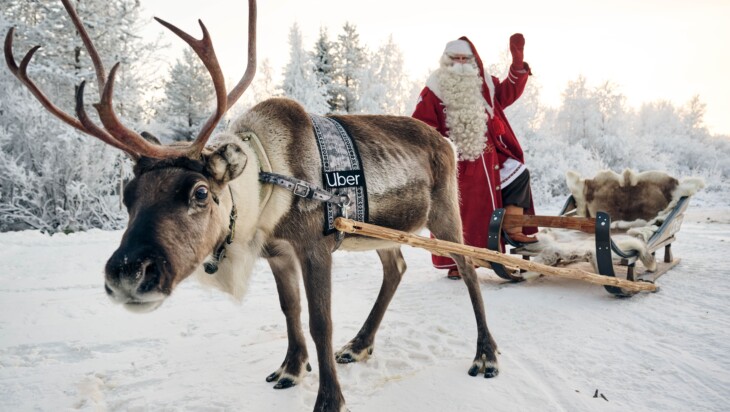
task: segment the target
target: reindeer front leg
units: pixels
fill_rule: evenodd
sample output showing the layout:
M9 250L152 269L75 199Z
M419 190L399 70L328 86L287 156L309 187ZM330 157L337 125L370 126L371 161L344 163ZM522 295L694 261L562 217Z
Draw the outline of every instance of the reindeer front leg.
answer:
M308 355L305 341L301 325L301 310L298 277L300 270L299 262L293 248L289 242L283 241L270 241L264 249L264 255L270 266L276 282L281 307L286 319L288 343L288 349L284 360L280 367L266 378L267 382L277 381L274 389L283 389L291 387L299 383L306 372L312 370L308 362Z
M315 403L314 412L340 412L345 410L345 401L337 378L332 343L331 296L331 268L332 258L330 252L326 247L325 241L315 245L307 245L308 249L299 251L304 284L308 302L310 325L310 332L315 343L317 352L320 378L318 395Z
M379 294L375 303L367 319L356 336L341 349L336 354L336 359L338 363L346 363L363 361L369 357L372 353L375 336L388 306L392 299L406 269L406 263L402 256L400 247L388 249L381 249L377 251L383 266L383 280Z

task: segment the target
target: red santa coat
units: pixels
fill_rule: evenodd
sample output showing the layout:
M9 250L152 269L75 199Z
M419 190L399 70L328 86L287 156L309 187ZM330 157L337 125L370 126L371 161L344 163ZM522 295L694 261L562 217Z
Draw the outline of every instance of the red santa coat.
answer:
M528 77L528 71L511 67L507 78L500 82L498 78L490 76L489 80L483 81L482 93L487 103L492 108L493 116L485 112L485 119L488 118L487 145L481 156L473 161L460 160L457 164L460 195L460 207L465 244L482 248L487 246L488 228L491 215L494 210L502 207L499 166L509 157L524 163L523 151L505 115L503 110L519 98L524 90ZM421 93L415 110L412 116L436 128L444 137L448 137L448 129L446 125L446 108L441 100L428 85ZM456 268L455 263L449 258L432 255L433 265L438 268ZM466 37L461 37L471 45L481 77L485 80L483 66L474 46ZM537 229L533 227L527 227L522 230L527 234L535 233ZM534 215L534 205L524 212Z

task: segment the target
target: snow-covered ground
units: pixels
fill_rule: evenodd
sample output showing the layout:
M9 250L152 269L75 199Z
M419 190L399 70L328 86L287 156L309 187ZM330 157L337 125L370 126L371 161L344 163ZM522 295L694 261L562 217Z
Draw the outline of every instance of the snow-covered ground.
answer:
M466 375L475 350L476 328L465 286L431 267L427 251L403 247L409 268L380 329L372 358L361 364L338 365L338 375L351 411L730 411L730 210L691 207L673 250L683 263L659 280L661 292L617 300L599 286L547 277L523 284L505 284L487 269L478 269L491 330L500 347L501 374L492 380ZM314 344L308 341L313 370L298 387L277 391L263 379L280 365L286 350L286 332L273 279L264 261L258 263L247 298L239 306L220 293L202 288L193 280L184 283L158 311L140 316L112 304L104 295L102 270L106 259L116 247L122 232L91 232L50 237L36 232L0 233L0 411L116 410L123 411L310 411L315 401L318 380ZM336 253L334 263L334 342L336 349L354 336L370 309L380 286L380 268L376 253Z

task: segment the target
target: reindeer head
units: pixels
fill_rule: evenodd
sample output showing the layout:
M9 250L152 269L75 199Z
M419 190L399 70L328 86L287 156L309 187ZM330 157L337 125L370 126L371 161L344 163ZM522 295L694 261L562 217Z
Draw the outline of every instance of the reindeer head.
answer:
M40 46L33 47L17 65L12 52L13 28L7 33L4 49L6 61L11 71L31 92L47 110L69 125L127 153L135 163L134 177L124 189L124 202L129 214L129 222L120 245L105 265L105 289L110 298L131 310L148 311L157 308L179 283L191 274L216 247L223 242L228 234L232 199L226 193L228 183L240 175L248 160L239 145L229 142L213 148L204 148L219 120L244 92L253 79L256 67L255 46L256 1L249 0L248 66L241 80L227 95L223 76L206 27L199 21L204 36L200 41L161 19L155 19L187 42L201 59L211 75L217 98L217 109L206 122L192 144L164 146L146 139L136 132L124 126L113 112L112 98L115 75L120 63L115 64L107 76L99 56L70 0L62 0L94 64L100 97L100 102L94 105L103 128L94 123L86 113L83 100L85 82L81 82L76 93L76 117L68 115L52 103L27 75L27 66Z

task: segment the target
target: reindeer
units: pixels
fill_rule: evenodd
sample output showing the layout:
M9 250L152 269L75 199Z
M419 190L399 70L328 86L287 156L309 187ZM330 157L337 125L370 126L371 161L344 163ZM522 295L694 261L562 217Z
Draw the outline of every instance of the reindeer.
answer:
M249 0L248 66L239 82L227 96L223 76L206 27L199 21L204 36L198 40L161 19L155 19L189 44L204 63L211 76L217 97L217 108L191 144L160 145L125 127L114 113L112 99L117 62L107 76L101 60L70 0L62 0L93 62L99 88L100 102L94 105L103 128L99 126L85 113L83 81L76 90L76 118L57 108L27 76L27 67L38 46L28 51L18 67L12 53L13 28L6 35L4 51L9 68L47 110L67 124L125 152L134 162L134 177L124 188L123 199L130 219L119 246L105 265L105 291L112 300L133 311L150 311L159 307L179 283L192 274L234 296L242 298L256 258L266 258L273 272L288 332L288 347L282 365L265 379L275 383L274 389L295 386L310 368L300 317L299 275L303 278L310 316L310 331L316 346L320 378L315 411L338 411L346 409L334 363L363 361L372 353L375 333L407 267L398 245L350 234L341 239L342 250L376 250L383 265L383 282L376 302L359 333L335 354L332 347L331 294L332 253L337 241L334 235L324 236L322 203L258 181L262 169L310 182L322 182L322 172L311 121L304 109L292 100L276 98L261 102L233 122L210 146L205 146L217 123L251 83L256 68L256 1ZM337 115L333 117L353 135L359 150L368 186L370 223L413 233L426 226L439 239L462 243L454 153L448 141L427 125L410 117ZM488 330L483 302L473 265L461 255L452 255L468 289L477 323L476 355L467 373L488 378L498 375L496 345ZM222 244L227 252L213 275L204 273L203 264L219 254Z

